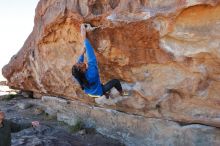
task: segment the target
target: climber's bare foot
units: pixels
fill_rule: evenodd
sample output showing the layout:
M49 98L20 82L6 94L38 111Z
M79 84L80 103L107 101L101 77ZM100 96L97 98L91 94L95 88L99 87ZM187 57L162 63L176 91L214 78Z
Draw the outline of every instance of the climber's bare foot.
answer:
M130 96L130 93L127 91L123 91L119 93L121 94L119 95L124 96Z
M111 98L110 97L110 93L106 92L108 93L105 93L106 100L107 99Z

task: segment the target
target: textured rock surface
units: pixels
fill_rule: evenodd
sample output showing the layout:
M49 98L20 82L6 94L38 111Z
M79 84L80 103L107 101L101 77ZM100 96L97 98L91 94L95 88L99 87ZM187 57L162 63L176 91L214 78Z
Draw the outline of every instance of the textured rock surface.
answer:
M116 140L104 136L97 132L93 129L88 129L83 126L84 134L81 130L77 132L78 129L72 130L74 126L70 126L62 122L58 122L54 116L46 115L44 112L44 105L41 100L31 99L25 98L21 96L17 96L11 100L4 100L5 96L0 96L0 110L5 112L6 118L19 123L28 123L34 120L40 121L40 126L35 128L31 128L25 129L19 132L12 133L12 146L123 146L125 145ZM21 103L32 103L33 105L32 107L24 110L20 109L17 105Z
M57 116L61 115L66 117L66 120L59 119L62 121L67 122L67 120L74 120L83 119L84 123L89 127L95 127L99 132L103 134L119 140L124 143L128 146L209 146L207 145L214 146L220 145L220 132L218 128L215 128L198 124L184 125L172 121L153 118L145 118L141 116L131 115L113 110L106 109L97 107L91 106L74 101L69 102L65 100L57 98L45 96L43 99L43 104L47 106L47 110L52 115L51 111Z
M99 63L100 72L102 81L105 82L113 78L118 78L124 81L123 87L132 91L132 96L125 98L120 98L115 95L116 101L111 104L103 104L104 107L115 109L129 113L150 117L165 119L187 123L200 123L220 127L220 101L219 97L220 93L220 40L220 7L219 0L171 0L167 1L155 0L61 0L41 0L36 8L35 25L33 31L28 38L23 47L17 55L13 57L8 65L4 67L3 72L4 76L8 79L9 85L16 88L33 91L37 94L46 94L60 96L81 101L85 103L95 104L94 100L82 93L77 83L73 82L71 78L71 67L76 61L82 47L82 41L80 37L80 31L79 27L81 23L86 22L90 23L94 26L99 26L99 28L89 33L89 38L95 50Z
M0 85L3 86L7 86L7 82L5 81L0 81Z

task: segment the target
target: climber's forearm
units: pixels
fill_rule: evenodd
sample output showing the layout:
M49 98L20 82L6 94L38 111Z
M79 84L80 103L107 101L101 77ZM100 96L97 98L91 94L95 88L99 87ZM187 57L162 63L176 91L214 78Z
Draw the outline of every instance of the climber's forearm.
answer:
M96 63L97 61L96 62L96 57L94 51L94 50L89 40L87 39L84 40L84 45L86 49L86 53L88 61L88 64L92 63Z

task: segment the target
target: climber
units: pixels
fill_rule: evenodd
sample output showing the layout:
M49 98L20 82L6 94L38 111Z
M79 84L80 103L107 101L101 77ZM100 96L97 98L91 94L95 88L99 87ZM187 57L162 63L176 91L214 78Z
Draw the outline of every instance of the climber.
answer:
M87 31L91 30L91 26L87 24L82 24L81 27L81 34L84 41L84 48L82 53L79 58L77 63L72 67L72 74L79 83L82 89L87 94L92 97L99 97L103 95L108 99L110 94L109 94L111 89L114 87L115 87L122 97L123 96L128 96L129 94L125 91L123 91L120 81L117 79L113 79L104 85L102 85L100 79L98 70L98 66L94 50L89 41L86 37L86 31ZM87 63L88 64L84 63L84 55L86 51L87 59Z
M4 112L0 111L0 146L11 146L11 132L17 132L23 129L25 129L31 127L31 126L35 127L39 126L39 122L37 121L33 121L32 123L20 124L15 123L8 120L3 119L5 118Z

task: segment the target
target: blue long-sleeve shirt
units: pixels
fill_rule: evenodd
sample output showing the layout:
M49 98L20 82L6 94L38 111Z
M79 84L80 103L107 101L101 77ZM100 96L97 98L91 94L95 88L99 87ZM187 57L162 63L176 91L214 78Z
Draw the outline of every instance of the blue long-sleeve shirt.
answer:
M88 39L86 39L85 38L84 43L86 49L86 53L88 62L88 67L85 73L85 76L90 85L90 87L88 88L84 88L84 92L89 95L94 96L102 96L103 94L102 86L101 83L99 74L97 61L96 58L93 47L91 45ZM78 60L78 62L84 62L84 55L81 55Z

